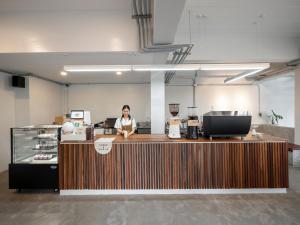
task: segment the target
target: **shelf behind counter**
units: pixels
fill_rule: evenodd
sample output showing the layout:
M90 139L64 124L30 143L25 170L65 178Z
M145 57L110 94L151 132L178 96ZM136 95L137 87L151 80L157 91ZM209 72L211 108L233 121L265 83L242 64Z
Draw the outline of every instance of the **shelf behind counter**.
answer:
M101 155L95 150L94 141L72 142L61 142L59 146L59 176L61 193L66 193L87 190L112 190L116 191L133 190L157 190L157 194L162 190L194 190L245 189L282 190L288 188L288 159L287 142L283 139L266 135L254 136L249 135L243 140L239 138L216 138L212 140L205 138L200 138L196 140L184 139L170 139L165 135L140 135L136 134L125 139L121 136L104 135L96 136L95 140L102 137L115 137L111 151L105 155Z

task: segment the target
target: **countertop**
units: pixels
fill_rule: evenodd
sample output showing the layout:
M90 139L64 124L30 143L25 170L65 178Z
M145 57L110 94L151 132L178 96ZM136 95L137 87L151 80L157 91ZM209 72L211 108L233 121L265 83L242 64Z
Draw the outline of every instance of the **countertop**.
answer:
M101 138L115 138L114 143L150 143L148 142L155 143L221 143L232 142L237 143L254 142L252 143L259 142L287 142L287 140L280 138L264 134L260 134L256 136L253 136L249 133L243 140L239 137L223 138L213 138L211 141L209 138L201 137L197 139L188 139L184 138L178 139L171 139L166 135L143 134L135 134L125 139L122 135L95 135L94 140L82 141L64 141L59 143L64 144L73 144L80 143L93 144L96 139Z

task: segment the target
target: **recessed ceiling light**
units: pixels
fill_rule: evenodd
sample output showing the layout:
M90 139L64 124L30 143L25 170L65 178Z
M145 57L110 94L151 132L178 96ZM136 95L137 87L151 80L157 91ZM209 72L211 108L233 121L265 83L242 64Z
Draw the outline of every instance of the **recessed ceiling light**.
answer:
M116 74L117 75L119 76L123 74L122 73L121 71L117 71Z
M67 75L67 72L63 71L62 72L61 70L60 75L65 76Z

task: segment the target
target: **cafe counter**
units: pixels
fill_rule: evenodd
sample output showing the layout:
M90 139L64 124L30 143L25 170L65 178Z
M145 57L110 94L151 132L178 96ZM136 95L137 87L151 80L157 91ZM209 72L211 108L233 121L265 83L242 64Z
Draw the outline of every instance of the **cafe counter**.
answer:
M114 137L111 150L106 154L99 154L95 149L95 141L69 141L61 142L59 146L59 179L60 191L61 195L110 194L185 194L218 193L284 193L288 187L288 155L287 142L282 139L266 135L253 136L249 135L242 140L238 138L217 138L212 140L205 138L201 138L194 140L184 139L170 139L165 135L142 135L136 134L125 139L119 135L104 135L95 137L95 140L102 137Z

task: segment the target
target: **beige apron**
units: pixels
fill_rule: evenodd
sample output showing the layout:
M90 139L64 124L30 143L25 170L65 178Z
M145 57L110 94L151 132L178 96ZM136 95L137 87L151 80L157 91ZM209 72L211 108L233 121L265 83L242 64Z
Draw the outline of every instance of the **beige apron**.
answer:
M128 125L122 125L122 129L123 131L127 131L128 133L132 132L132 124Z

